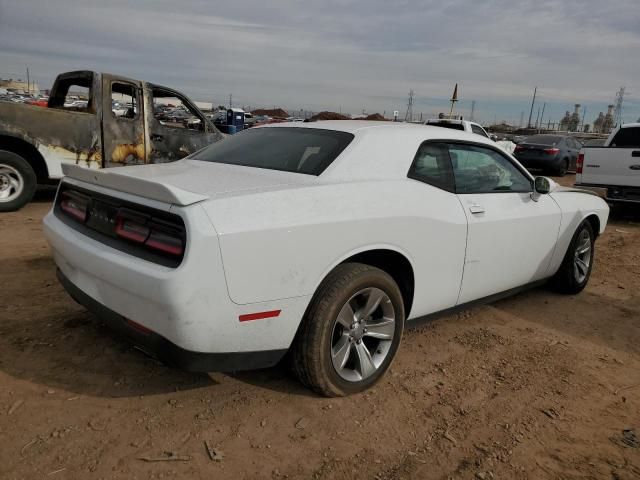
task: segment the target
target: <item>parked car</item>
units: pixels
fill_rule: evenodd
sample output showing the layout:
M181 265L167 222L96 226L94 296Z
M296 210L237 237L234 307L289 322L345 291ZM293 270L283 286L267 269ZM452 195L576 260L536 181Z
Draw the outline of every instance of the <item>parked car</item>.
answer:
M59 74L52 88L47 108L23 104L0 102L0 183L3 189L0 193L0 212L17 210L31 200L38 184L57 183L62 176L62 164L70 163L94 169L118 166L172 161L184 157L209 144L223 138L220 133L185 96L174 90L149 83L118 76L87 71ZM166 98L178 98L201 122L191 130L183 128L172 128L151 115L143 115L142 112L154 112L154 101ZM85 88L88 100L83 100L71 93ZM125 108L113 110L115 97ZM143 104L142 110L136 108Z
M569 170L574 170L579 152L582 144L571 136L563 135L540 134L530 136L516 146L514 150L514 155L526 169L539 170L561 176L566 175Z
M576 186L606 190L606 199L611 202L640 203L640 123L623 124L613 131L602 146L589 146L582 149L578 161L576 173Z
M473 133L480 135L487 138L491 138L484 128L479 123L458 119L430 119L425 122L425 125L442 127L457 130Z
M608 204L591 192L561 187L545 177L533 178L515 159L480 135L420 125L364 121L331 121L308 123L285 123L250 129L172 164L125 167L100 173L68 164L53 207L44 220L44 231L52 249L60 281L71 296L146 351L175 366L198 371L254 369L274 365L290 350L294 368L301 381L322 395L337 396L363 391L381 378L397 353L406 321L417 321L437 312L504 295L549 280L560 292L576 294L586 287L593 263L595 240L607 225Z

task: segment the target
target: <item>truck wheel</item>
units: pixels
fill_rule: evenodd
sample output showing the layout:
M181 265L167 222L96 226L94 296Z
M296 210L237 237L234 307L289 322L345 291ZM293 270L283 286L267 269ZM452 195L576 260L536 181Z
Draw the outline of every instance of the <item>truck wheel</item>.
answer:
M0 212L5 212L14 211L21 208L32 199L36 189L37 183L37 178L33 169L29 163L21 156L10 151L0 150Z
M333 397L347 395L363 391L378 381L389 367L399 347L404 327L404 306L400 291L396 283L386 272L368 265L356 263L348 263L337 266L322 283L311 302L292 347L293 370L303 383L321 395Z
M589 279L592 270L594 253L595 235L590 222L586 219L577 229L570 243L562 263L558 271L551 280L550 285L554 290L561 293L572 294L578 293L584 289Z

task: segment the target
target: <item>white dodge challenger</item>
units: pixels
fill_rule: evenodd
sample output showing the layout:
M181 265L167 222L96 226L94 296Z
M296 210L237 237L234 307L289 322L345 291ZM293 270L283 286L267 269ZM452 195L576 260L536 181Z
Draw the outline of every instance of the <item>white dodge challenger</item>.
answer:
M59 279L71 296L109 325L128 336L139 347L171 365L194 371L229 371L272 366L288 352L299 379L319 393L334 397L364 390L380 379L396 355L405 325L438 312L496 298L548 280L560 292L577 294L585 287L592 269L595 239L605 228L609 209L604 201L590 192L564 188L543 177L533 178L513 157L480 136L443 128L385 122L334 121L298 124L282 124L252 129L210 146L178 162L95 171L68 165L53 207L44 220L45 233L53 252Z

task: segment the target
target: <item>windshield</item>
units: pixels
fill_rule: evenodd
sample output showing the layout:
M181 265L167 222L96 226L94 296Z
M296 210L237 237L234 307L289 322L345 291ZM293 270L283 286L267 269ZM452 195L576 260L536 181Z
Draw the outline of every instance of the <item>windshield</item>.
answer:
M272 128L262 128L258 127L241 132L213 144L190 157L197 160L291 172L314 175L320 175L346 147L350 143L354 136L350 133L339 131L309 128L284 127Z
M526 138L525 143L537 144L548 145L555 145L562 140L562 136L544 135L533 135L535 136L530 136Z

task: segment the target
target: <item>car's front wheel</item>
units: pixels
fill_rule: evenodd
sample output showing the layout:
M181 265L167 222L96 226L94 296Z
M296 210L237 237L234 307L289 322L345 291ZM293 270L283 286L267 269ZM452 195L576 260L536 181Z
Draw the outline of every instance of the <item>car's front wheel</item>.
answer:
M551 281L551 286L558 292L572 294L578 293L584 289L589 279L592 270L593 264L595 241L595 234L589 221L585 219L575 232L560 268Z
M293 369L301 381L318 393L327 396L342 396L363 391L378 381L389 367L399 347L404 327L404 307L401 292L392 277L382 270L368 265L356 263L347 263L338 266L328 276L319 288L310 305L292 347Z

